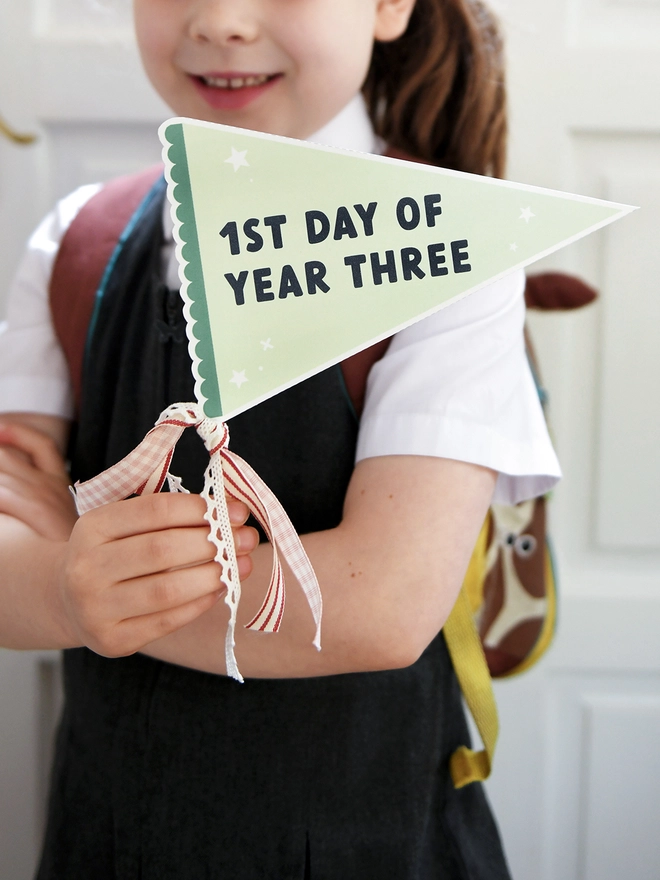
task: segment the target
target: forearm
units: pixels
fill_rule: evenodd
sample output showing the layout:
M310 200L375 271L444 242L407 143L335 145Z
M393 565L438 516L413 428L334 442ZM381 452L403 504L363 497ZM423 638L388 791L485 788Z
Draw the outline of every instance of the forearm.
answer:
M244 675L251 677L301 677L401 667L412 663L441 628L453 604L494 487L495 474L480 467L439 459L395 457L369 460L357 467L349 486L342 523L337 528L305 536L304 543L319 578L324 600L323 649L319 654L311 647L314 627L307 603L292 575L288 574L288 603L279 634L247 632L243 626L259 608L268 584L271 562L268 544L253 552L254 574L244 582L237 637L237 656ZM0 644L14 648L59 648L84 644L107 656L121 656L138 650L183 666L224 674L224 638L227 622L227 607L218 600L219 572L201 515L203 503L199 496L146 496L102 507L77 521L67 542L40 535L15 516L0 515ZM54 519L64 525L69 516L58 513Z
M494 487L495 475L484 469L452 462L418 459L409 467L395 461L385 480L380 478L379 465L364 467L352 483L342 524L336 529L305 536L303 541L318 576L323 596L322 652L313 649L314 624L305 599L292 574L287 575L287 604L279 634L254 633L242 627L258 609L267 586L270 569L270 548L264 544L253 554L254 572L244 584L236 636L236 654L241 671L245 677L301 677L402 667L411 664L442 627L452 607ZM194 623L144 649L145 653L175 663L215 673L224 674L224 641L228 612L222 601ZM416 508L429 513L411 517L410 498L414 496ZM426 533L420 542L420 518ZM365 520L364 511L371 511L371 517Z
M56 576L66 544L44 538L20 521L10 516L0 515L0 612L0 645L7 648L20 649L55 649L71 647L75 644L66 626L57 585Z
M67 547L67 539L76 520L76 511L68 489L69 481L62 455L68 437L68 422L64 419L32 413L1 413L0 421L0 646L19 649L45 649L71 647L76 644L67 625L58 578Z
M247 677L268 678L306 677L401 667L414 661L417 653L413 645L428 642L441 627L452 602L437 576L431 579L433 614L416 618L415 608L406 607L406 594L413 591L412 586L393 572L379 579L357 560L350 565L340 535L333 531L305 536L304 543L317 573L323 594L322 650L318 653L312 645L315 627L306 599L292 574L286 571L287 599L280 632L271 634L246 630L244 626L259 608L267 586L270 567L270 547L263 545L253 554L254 572L243 585L236 634L236 655L242 674ZM214 673L225 674L224 640L229 612L224 602L219 602L212 610L188 626L145 648L143 652L160 659ZM410 639L411 627L417 626L416 639Z

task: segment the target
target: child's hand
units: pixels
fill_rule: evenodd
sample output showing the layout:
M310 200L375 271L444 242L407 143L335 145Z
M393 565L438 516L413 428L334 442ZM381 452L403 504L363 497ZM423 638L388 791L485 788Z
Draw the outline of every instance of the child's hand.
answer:
M23 424L0 421L0 513L8 514L23 522L40 535L51 540L67 540L77 518L74 501L69 490L70 481L63 459L53 439L41 431Z
M138 497L104 506L83 515L74 526L59 577L62 606L73 644L86 645L99 654L116 657L134 653L150 643L186 625L213 607L225 590L220 580L220 566L214 562L215 548L208 539L209 527L203 517L206 508L201 496L165 493ZM227 501L232 523L240 578L247 578L252 568L250 554L258 542L257 531L244 525L248 515L247 507L239 502Z

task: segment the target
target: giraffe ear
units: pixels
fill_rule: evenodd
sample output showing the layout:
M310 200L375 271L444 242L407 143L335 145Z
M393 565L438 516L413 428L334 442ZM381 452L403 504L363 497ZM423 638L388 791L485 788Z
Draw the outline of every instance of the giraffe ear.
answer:
M598 291L575 276L557 272L546 272L527 276L525 291L525 301L528 308L544 310L566 310L580 308L594 301L598 296Z

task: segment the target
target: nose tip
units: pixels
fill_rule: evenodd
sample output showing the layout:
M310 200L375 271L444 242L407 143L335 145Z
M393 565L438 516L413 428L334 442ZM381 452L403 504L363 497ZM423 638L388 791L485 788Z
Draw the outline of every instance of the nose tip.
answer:
M243 4L238 4L233 0L203 0L196 5L190 21L189 34L194 41L202 43L231 44L252 42L258 35L258 23L248 7Z

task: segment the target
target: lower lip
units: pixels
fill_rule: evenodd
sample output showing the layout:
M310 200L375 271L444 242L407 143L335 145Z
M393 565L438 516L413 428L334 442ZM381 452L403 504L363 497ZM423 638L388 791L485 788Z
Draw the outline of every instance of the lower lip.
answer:
M280 76L276 76L259 85L251 86L236 89L220 88L209 86L202 80L196 77L191 77L199 93L213 109L226 110L238 110L244 108L265 93L279 81Z

